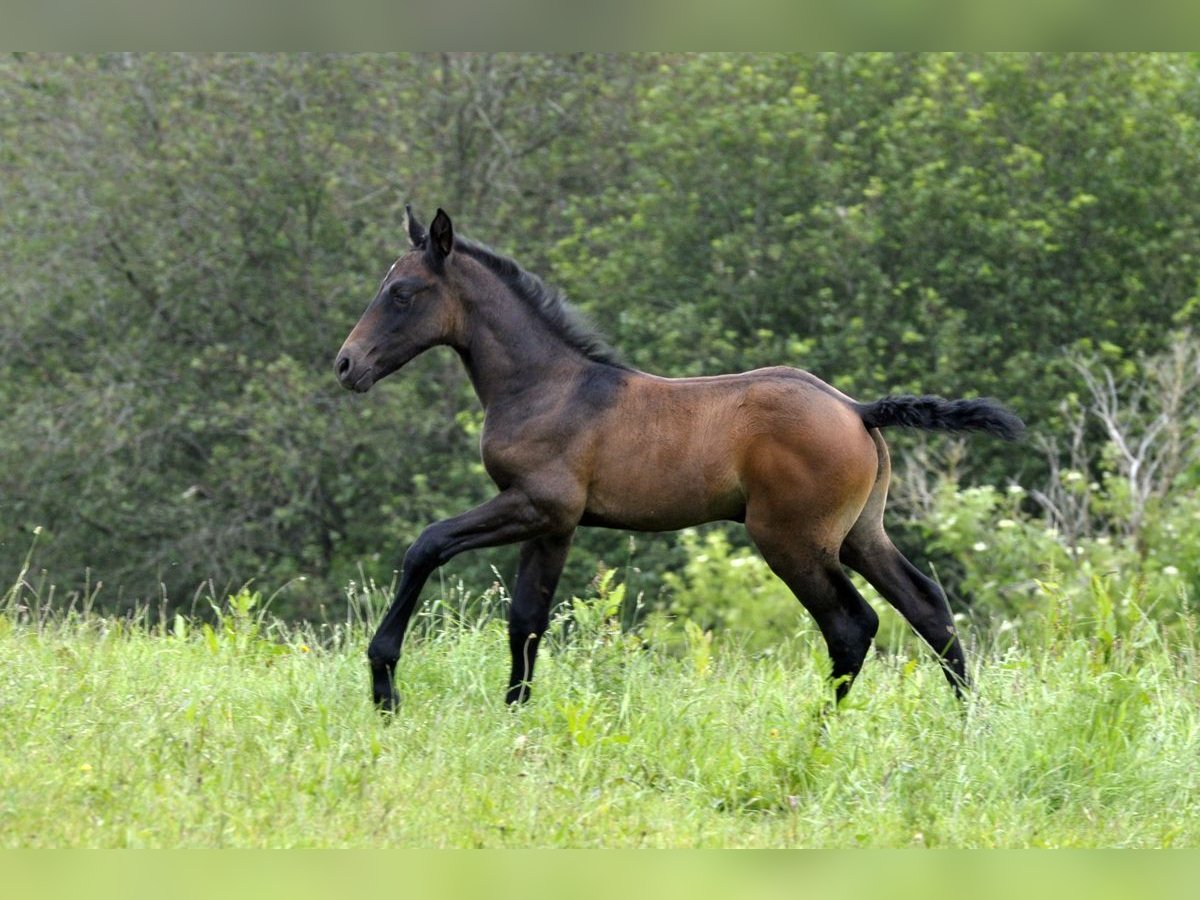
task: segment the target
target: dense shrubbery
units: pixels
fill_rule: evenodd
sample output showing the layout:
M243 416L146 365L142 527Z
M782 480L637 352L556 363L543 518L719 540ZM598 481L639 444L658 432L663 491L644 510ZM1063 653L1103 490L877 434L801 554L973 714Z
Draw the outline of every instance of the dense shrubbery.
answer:
M1069 543L1060 531L1020 508L1021 489L1014 485L1007 493L988 487L955 488L948 483L941 494L933 518L924 528L932 547L961 561L959 590L971 610L984 620L1019 622L1045 615L1048 596L1086 612L1101 592L1116 599L1121 609L1134 609L1170 622L1197 613L1197 587L1200 583L1200 501L1191 493L1180 493L1158 511L1146 527L1164 538L1143 552L1129 539L1109 533L1096 533ZM1082 474L1068 471L1068 477Z

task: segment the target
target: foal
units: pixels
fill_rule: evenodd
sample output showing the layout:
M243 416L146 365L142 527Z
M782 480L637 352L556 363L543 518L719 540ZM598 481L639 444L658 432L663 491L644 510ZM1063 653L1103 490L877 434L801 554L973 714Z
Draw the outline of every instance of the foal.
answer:
M560 295L513 261L455 235L450 218L440 208L427 231L406 208L406 228L412 248L392 264L370 304L338 353L334 369L343 387L362 393L433 345L450 345L460 356L485 412L481 449L484 466L500 492L484 505L428 526L406 553L398 589L368 648L375 703L389 711L399 702L393 676L404 635L423 586L435 569L464 550L522 542L508 628L512 663L507 702L525 701L554 592L578 525L661 532L718 520L741 521L766 561L814 617L828 646L838 700L847 692L877 631L878 617L857 591L842 566L859 571L934 649L956 693L967 683L964 654L942 591L899 552L884 531L883 515L890 475L889 455L879 429L890 425L954 431L976 430L1013 440L1024 430L1021 421L994 401L897 396L862 405L806 372L782 366L713 377L667 379L631 369L576 317Z

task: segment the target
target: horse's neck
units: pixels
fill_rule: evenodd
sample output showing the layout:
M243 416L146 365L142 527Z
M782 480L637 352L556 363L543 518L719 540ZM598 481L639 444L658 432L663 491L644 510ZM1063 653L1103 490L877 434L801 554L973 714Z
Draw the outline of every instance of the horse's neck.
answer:
M463 361L475 391L485 409L492 404L560 383L574 371L583 369L588 363L578 351L567 344L529 310L518 309L515 313L511 310L493 310L486 314L473 316L462 346L456 348Z

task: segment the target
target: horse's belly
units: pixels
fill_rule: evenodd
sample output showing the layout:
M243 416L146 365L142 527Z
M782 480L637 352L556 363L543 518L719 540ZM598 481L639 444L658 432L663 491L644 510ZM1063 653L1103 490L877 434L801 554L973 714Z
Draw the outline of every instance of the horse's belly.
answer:
M744 520L745 499L735 473L716 473L688 467L651 471L640 468L632 461L624 472L592 486L581 524L647 531L669 531L721 519Z

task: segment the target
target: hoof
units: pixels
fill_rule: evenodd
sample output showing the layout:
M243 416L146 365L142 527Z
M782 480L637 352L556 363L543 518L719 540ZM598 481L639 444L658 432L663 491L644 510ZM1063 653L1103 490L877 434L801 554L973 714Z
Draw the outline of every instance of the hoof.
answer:
M529 699L531 690L529 683L522 683L509 687L506 693L505 700L508 705L517 705L526 703Z
M394 713L400 705L400 696L391 684L381 685L377 682L373 687L373 701L378 710L382 713Z
M393 667L385 665L372 665L372 694L375 705L382 713L392 713L398 708L400 699L393 682Z

